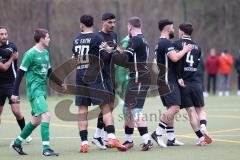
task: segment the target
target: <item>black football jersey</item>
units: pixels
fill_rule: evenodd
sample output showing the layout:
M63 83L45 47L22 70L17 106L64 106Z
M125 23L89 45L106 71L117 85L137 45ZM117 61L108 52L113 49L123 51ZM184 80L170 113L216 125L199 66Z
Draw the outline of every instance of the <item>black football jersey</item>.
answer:
M1 71L0 69L0 84L6 84L13 83L16 77L17 65L17 60L16 60L14 61L13 61L11 65L8 69L7 71ZM17 48L15 44L11 42L7 42L7 43L1 46L0 47L0 61L1 63L5 63L9 60L12 53L17 52Z
M81 33L74 39L72 48L73 56L77 57L79 62L77 69L83 69L88 68L89 64L89 55L93 55L97 57L99 56L99 51L101 48L101 44L103 41L102 37L99 36L98 33L83 33L85 32Z
M171 61L168 57L168 54L173 51L175 51L175 48L173 44L170 40L163 37L162 36L159 40L157 45L155 49L156 60L157 60L159 71L162 74L160 75L159 73L160 78L167 82L168 84L168 81L176 81L176 76L175 63Z
M78 58L78 64L77 68L80 73L81 71L82 76L92 77L97 77L103 81L102 70L102 62L104 63L101 56L101 51L103 51L101 45L103 41L103 38L97 33L83 33L85 32L81 33L74 39L73 44L72 51L74 56ZM102 76L99 76L99 72L100 74Z
M109 53L109 58L104 61L103 72L104 77L110 78L110 77L114 75L114 67L113 63L112 65L110 64L111 62L112 53ZM104 41L109 43L110 47L113 47L110 45L116 46L117 44L117 34L113 32L112 32L108 34L101 31L99 31L99 35L102 36L102 37Z
M177 74L178 78L182 78L186 83L190 82L201 82L201 79L198 73L197 74L198 68L198 67L201 55L201 50L199 46L188 37L181 39L174 42L174 45L177 50L182 50L184 45L186 44L190 44L193 45L193 49L189 52L187 53L178 61L177 66Z
M138 79L141 75L149 71L148 68L147 63L149 55L149 45L145 38L143 34L138 34L138 35L131 37L129 41L130 41L129 44L130 44L127 48L125 52L126 55L127 53L128 58L128 62L131 64L129 69L130 73L130 77L134 77Z

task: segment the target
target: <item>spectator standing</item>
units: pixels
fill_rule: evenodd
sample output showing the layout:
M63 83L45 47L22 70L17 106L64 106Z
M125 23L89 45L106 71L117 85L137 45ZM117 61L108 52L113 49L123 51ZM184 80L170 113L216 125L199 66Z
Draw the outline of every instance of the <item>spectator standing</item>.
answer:
M217 75L219 67L219 63L217 54L216 53L216 49L214 48L213 47L210 51L210 55L206 58L205 65L207 72L207 92L210 93L211 91L211 87L212 89L213 95L217 94L216 93L216 89Z
M237 92L237 96L240 96L240 49L239 51L239 56L236 58L235 63L235 68L237 72L238 80L238 87L237 90L238 88Z
M226 50L224 50L219 57L219 88L219 96L223 96L223 92L225 95L225 96L229 96L230 79L230 75L232 71L233 63L233 58L231 54Z

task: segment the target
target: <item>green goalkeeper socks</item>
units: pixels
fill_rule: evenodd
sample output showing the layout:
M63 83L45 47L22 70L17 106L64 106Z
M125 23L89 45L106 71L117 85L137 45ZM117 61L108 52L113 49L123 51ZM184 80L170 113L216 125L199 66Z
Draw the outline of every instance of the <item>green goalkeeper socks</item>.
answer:
M20 145L21 145L22 141L28 137L36 127L37 126L34 126L30 121L23 129L20 134L20 136L18 136L15 140L15 144Z
M49 139L49 122L41 122L41 135L43 147L43 150L49 149L50 142Z

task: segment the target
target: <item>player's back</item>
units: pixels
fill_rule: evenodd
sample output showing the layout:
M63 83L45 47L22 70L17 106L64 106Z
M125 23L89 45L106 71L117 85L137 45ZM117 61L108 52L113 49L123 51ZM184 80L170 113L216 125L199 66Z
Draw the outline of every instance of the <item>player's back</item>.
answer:
M193 49L189 52L184 55L178 63L178 74L180 71L181 75L181 78L187 83L192 83L196 82L197 83L201 83L201 78L197 72L198 71L198 67L201 55L201 50L199 46L193 41L189 38L188 37L179 40L175 42L174 43L175 48L181 51L185 43L186 44L191 44L193 47Z
M78 60L77 70L81 75L82 77L85 76L86 72L87 71L94 75L98 75L100 71L99 64L99 52L101 44L103 41L102 37L97 34L99 33L81 33L74 39L73 44L72 51L74 56L79 59ZM90 66L91 64L91 68Z
M165 75L159 74L160 78L165 80L166 81L176 81L176 76L175 63L171 61L168 57L168 53L169 53L175 50L173 43L168 39L161 37L159 40L157 45L155 49L155 52L157 60L158 66L160 73L164 70L165 70ZM163 70L163 66L165 66L165 67Z
M132 48L134 52L132 56L129 57L129 62L133 64L131 68L130 69L130 76L132 77L137 75L135 74L139 74L139 77L141 73L145 73L149 71L148 68L147 64L149 53L149 45L145 38L143 34L139 34L131 38L130 39L130 44L132 45L131 48Z

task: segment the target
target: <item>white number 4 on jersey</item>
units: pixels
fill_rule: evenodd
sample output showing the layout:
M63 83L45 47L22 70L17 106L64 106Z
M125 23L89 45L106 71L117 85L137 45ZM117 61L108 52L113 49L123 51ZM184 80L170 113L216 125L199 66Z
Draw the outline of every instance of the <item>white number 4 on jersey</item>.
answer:
M191 52L189 52L187 53L186 62L190 64L191 68L192 67L194 63L193 56L192 54L191 56Z

